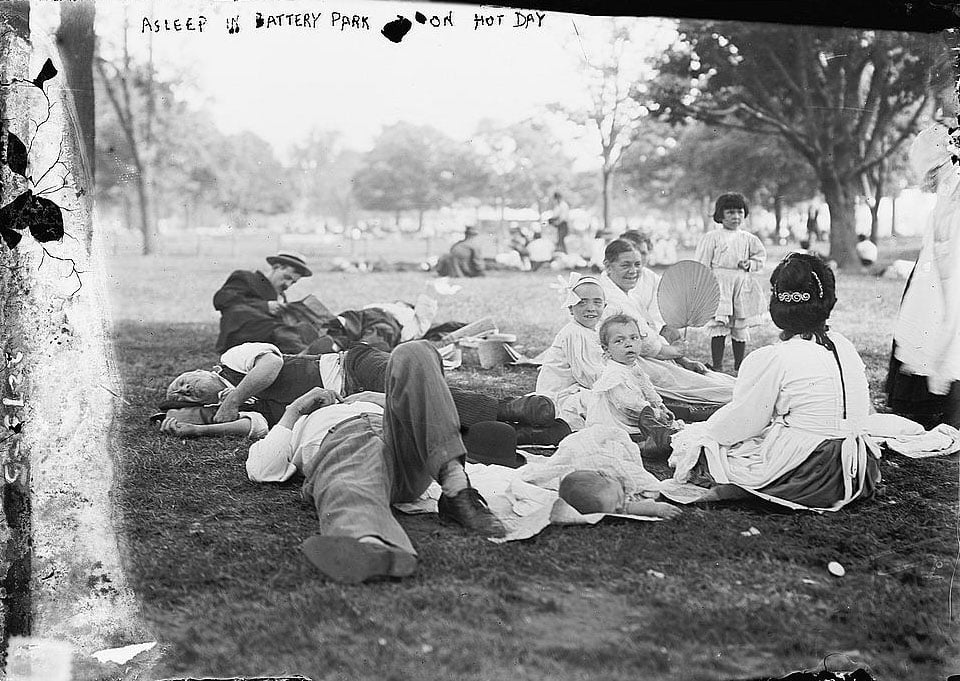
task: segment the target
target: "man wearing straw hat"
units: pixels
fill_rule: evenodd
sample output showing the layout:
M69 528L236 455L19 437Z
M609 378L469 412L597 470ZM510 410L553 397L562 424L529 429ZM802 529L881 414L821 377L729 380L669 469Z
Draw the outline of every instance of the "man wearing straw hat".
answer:
M213 297L214 307L221 313L220 328L216 349L221 352L246 342L267 342L277 346L282 352L294 354L303 351L309 344L298 327L285 324L279 316L286 302L285 291L301 278L313 276L302 255L287 250L265 258L270 267L269 272L238 270L233 272Z

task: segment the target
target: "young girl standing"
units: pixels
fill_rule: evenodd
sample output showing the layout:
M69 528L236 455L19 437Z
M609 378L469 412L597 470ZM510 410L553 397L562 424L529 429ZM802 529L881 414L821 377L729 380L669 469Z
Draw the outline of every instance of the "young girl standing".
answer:
M741 194L730 193L719 196L712 219L723 228L706 233L698 244L695 259L714 270L721 294L715 317L707 326L711 336L712 367L714 371L722 371L726 337L730 335L734 358L734 368L738 371L743 360L750 327L758 325L765 303L763 291L752 274L762 271L766 260L765 248L758 237L741 229L749 212L745 199Z

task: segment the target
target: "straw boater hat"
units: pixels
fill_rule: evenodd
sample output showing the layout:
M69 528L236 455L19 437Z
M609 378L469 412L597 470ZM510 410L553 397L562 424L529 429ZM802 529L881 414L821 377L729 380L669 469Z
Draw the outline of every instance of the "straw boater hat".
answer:
M266 257L267 263L271 265L286 265L291 267L299 273L303 277L308 277L312 276L312 271L308 268L302 255L289 251L284 252L279 252L275 255Z

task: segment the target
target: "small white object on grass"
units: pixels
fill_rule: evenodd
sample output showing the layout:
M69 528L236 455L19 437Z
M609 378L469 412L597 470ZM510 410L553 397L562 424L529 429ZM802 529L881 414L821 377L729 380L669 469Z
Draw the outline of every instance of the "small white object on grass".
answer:
M647 569L647 575L660 579L665 579L665 574L661 572L651 569Z
M442 277L433 282L433 287L436 292L441 295L453 295L460 291L462 287L461 285L451 284L448 278Z
M843 577L845 574L845 569L840 563L835 561L832 561L828 563L827 569L831 574L837 577Z
M743 536L756 536L762 533L755 527L751 526L749 529L740 533Z
M157 645L156 641L146 643L136 644L115 648L98 651L91 655L101 663L113 662L120 665L125 664L138 655L142 653L150 650Z

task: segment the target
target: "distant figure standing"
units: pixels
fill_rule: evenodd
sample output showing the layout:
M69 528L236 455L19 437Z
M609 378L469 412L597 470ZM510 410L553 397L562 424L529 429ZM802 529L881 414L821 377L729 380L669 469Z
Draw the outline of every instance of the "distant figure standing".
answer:
M870 267L875 264L878 258L878 248L867 236L862 234L858 236L858 242L856 246L856 251L861 263L865 267Z
M820 241L821 237L818 220L819 210L811 206L808 210L807 223L806 221L807 239L812 243L813 240Z
M452 245L449 252L440 257L436 269L438 276L453 277L473 277L484 276L485 272L484 261L479 241L479 234L476 228L471 225L465 228L464 239Z
M722 371L726 337L730 335L734 358L734 368L738 371L745 354L746 342L750 339L749 328L758 324L765 305L764 295L759 284L751 274L762 271L766 260L765 248L759 238L741 228L748 214L748 208L743 194L723 194L716 201L713 220L723 226L705 234L697 247L695 259L712 269L717 279L720 290L720 299L714 319L706 326L711 335L712 367L714 371Z
M548 222L557 229L557 246L556 250L563 253L567 253L565 240L569 232L569 205L563 198L561 193L558 191L553 194L554 204L553 213Z

